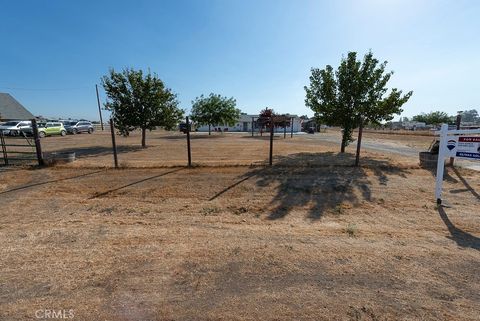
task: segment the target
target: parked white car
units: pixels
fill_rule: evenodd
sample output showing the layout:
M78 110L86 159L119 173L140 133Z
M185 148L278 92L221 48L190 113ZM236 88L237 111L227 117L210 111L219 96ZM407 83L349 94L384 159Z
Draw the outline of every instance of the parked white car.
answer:
M27 129L31 127L31 121L9 121L0 125L0 129L3 133L4 135L8 135L15 136L19 135L22 130L23 129Z

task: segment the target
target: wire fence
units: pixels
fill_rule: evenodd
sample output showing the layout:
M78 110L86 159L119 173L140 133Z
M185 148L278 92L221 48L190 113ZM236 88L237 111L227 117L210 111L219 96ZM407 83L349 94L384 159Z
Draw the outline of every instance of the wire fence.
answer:
M105 125L103 131L98 129L91 134L85 133L73 135L45 137L41 139L42 151L44 156L47 160L54 155L75 153L75 166L96 167L163 167L186 166L230 166L263 165L273 164L275 156L304 152L311 152L320 151L319 145L312 141L305 140L301 141L301 136L289 129L278 126L271 128L256 128L252 131L238 132L196 132L167 131L160 129L151 131L147 131L146 148L141 147L141 131L131 131L128 136L119 135L110 125Z
M234 132L212 131L212 133L197 131L183 132L179 129L174 131L157 130L147 131L146 148L141 145L141 130L130 132L128 136L119 135L113 126L105 124L103 130L97 128L93 133L70 134L65 136L53 135L41 138L30 137L21 139L30 143L26 162L8 161L15 156L11 151L18 146L8 146L10 141L17 138L2 137L2 150L3 160L2 165L27 164L31 165L69 163L64 166L92 168L105 167L130 168L155 167L200 166L250 166L284 164L289 158L291 163L295 161L298 166L309 166L309 155L316 154L316 162L313 166L328 166L332 164L353 165L352 160L338 154L341 140L341 131L334 129L313 135L294 132L281 126L267 127L255 126L253 131ZM427 137L417 137L401 136L405 144L420 145L432 141ZM382 153L373 157L389 158L381 149ZM354 152L355 144L349 146L350 154ZM334 163L331 155L335 155ZM37 161L34 160L37 153ZM22 155L18 152L17 157Z

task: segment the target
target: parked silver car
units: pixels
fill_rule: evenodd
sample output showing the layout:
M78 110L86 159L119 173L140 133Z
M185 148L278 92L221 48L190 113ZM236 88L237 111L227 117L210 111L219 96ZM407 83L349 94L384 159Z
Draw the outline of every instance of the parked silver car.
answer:
M69 134L76 134L84 132L86 132L90 134L93 133L94 129L93 124L87 121L66 121L64 122L63 123L65 128Z
M26 129L31 128L31 121L22 121L18 120L20 121L9 121L0 125L0 129L3 133L4 135L19 136L23 129Z

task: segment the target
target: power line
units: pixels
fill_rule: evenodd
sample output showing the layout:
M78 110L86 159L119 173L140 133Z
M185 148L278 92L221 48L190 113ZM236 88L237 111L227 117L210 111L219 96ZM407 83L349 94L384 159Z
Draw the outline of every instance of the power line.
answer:
M91 87L89 86L80 87L62 88L28 88L14 87L10 87L0 86L1 89L13 90L30 91L68 91L81 90L88 89Z

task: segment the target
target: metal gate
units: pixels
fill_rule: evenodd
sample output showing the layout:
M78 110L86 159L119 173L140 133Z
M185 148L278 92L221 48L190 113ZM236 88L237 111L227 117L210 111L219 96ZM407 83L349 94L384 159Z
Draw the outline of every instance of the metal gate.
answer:
M1 147L0 158L0 165L32 165L36 164L43 165L43 162L37 126L34 120L32 122L32 133L28 134L22 131L19 135L14 136L6 135L0 129L0 143Z

